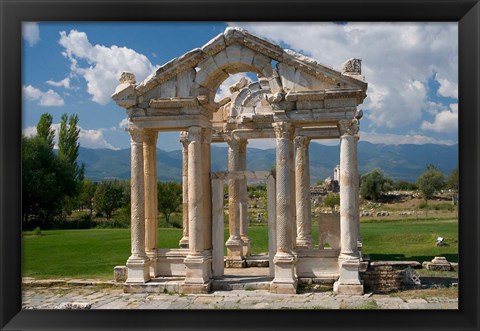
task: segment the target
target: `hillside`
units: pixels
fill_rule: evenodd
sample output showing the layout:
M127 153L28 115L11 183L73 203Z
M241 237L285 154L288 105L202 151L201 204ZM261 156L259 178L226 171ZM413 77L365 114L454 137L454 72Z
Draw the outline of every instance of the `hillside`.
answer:
M359 141L359 173L365 173L377 168L382 169L385 174L396 180L405 180L411 182L415 181L416 177L424 171L427 164L432 163L447 175L458 166L458 145L451 146L430 144L420 145L395 145L375 144ZM130 149L117 150L103 149L89 149L81 146L78 161L85 164L86 171L85 176L95 181L113 177L123 179L130 178ZM311 183L333 175L333 169L339 162L339 146L327 146L312 142L310 148ZM181 172L182 158L180 150L169 152L157 149L157 171L159 179L181 181ZM247 148L247 164L248 170L270 170L275 163L275 149L269 149L265 150L253 148ZM227 170L227 157L228 149L225 147L211 146L212 171Z

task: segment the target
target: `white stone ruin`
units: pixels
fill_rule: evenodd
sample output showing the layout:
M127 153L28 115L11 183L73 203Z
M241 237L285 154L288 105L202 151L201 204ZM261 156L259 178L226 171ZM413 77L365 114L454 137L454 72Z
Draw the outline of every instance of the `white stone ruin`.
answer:
M367 84L361 74L361 60L355 59L346 60L341 73L298 53L280 47L238 28L229 28L204 45L166 63L139 84L132 73L123 73L112 98L126 110L131 144L131 255L126 262L127 274L124 291L155 285L155 279L181 279L177 291L181 293L210 292L214 278L224 275L224 266L241 267L250 253L247 205L247 179L253 177L264 179L268 187L268 213L271 293L296 293L298 278L335 278L334 291L347 294L363 294L363 284L359 277L359 219L357 150L359 123L362 113L357 107L366 97ZM338 170L340 194L339 233L334 245L330 249L313 248L310 196L309 144L312 139L327 139L340 138L340 164ZM183 236L177 249L159 249L157 245L157 192L156 153L157 133L166 131L179 131L183 150ZM246 151L248 139L276 138L276 172L249 172L246 168ZM212 143L225 142L229 145L228 172L211 173L210 148ZM215 94L221 83L231 75L242 72L255 72L259 82L250 83L243 79L230 88L231 96L215 103ZM229 236L225 242L223 236L223 183L228 183L229 201ZM223 257L224 244L228 255Z

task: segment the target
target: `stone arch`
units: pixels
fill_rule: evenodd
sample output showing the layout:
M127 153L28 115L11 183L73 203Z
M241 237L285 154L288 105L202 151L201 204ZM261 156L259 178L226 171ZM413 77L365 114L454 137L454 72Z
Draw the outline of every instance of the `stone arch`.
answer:
M214 104L214 96L219 86L231 75L244 72L255 72L259 77L270 81L274 76L274 71L271 64L272 59L259 52L253 50L241 44L233 44L216 54L209 57L198 63L196 69L196 73L194 83L192 87L191 95L200 95L208 92L208 99L210 104Z

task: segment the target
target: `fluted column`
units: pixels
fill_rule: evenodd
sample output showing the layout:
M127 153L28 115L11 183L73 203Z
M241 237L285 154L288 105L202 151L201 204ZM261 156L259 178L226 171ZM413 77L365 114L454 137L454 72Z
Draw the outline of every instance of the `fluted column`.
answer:
M292 243L294 227L294 218L292 217L294 208L293 201L291 195L294 190L292 174L293 162L292 156L294 128L292 124L285 122L278 122L273 124L276 137L276 192L277 196L276 203L276 238L277 250L274 258L275 270L275 276L270 288L271 292L276 293L295 293L297 282L295 272L295 257L292 251L293 243Z
M145 195L145 250L147 255L151 261L151 271L155 276L156 270L158 241L157 237L158 221L158 202L157 191L156 168L156 155L157 131L146 131L143 145L144 167Z
M203 249L202 231L203 209L203 201L206 197L203 196L202 179L202 128L194 126L188 129L188 192L189 242L189 256L198 256L202 255Z
M179 242L179 246L182 248L188 248L188 218L189 220L188 211L188 140L187 138L189 133L183 130L180 134L180 142L182 145L182 199L183 235Z
M228 165L229 177L228 181L229 209L229 237L226 243L227 251L227 267L235 267L235 260L243 260L243 242L240 235L240 183L237 177L235 176L237 171L239 171L241 163L239 149L240 151L240 141L231 136L227 136L225 139L229 146L228 153Z
M295 181L296 203L296 213L297 231L296 246L305 249L312 249L312 236L311 209L310 186L309 157L308 158L310 138L303 136L297 136L295 139L296 154L295 155Z
M239 214L240 230L240 235L243 242L243 256L250 256L251 252L250 239L248 235L248 227L249 223L248 212L248 200L247 179L244 177L238 179L239 191L240 216ZM249 142L245 139L239 139L239 171L247 171L247 158L246 147Z
M339 279L334 285L334 290L339 293L346 294L363 294L363 286L359 276L359 257L357 244L358 238L358 227L357 223L358 205L358 176L356 150L357 140L355 136L358 132L358 120L355 119L351 120L341 120L338 125L340 134L340 238L341 248L339 257L340 275Z
M145 140L145 131L142 129L131 129L129 131L131 138L131 255L128 259L126 265L128 269L128 274L127 283L144 283L150 279L149 269L150 261L145 252L145 196L144 173L143 144Z
M202 146L202 178L201 176L202 184L201 184L203 191L203 209L202 213L203 219L202 224L203 249L208 250L212 249L212 206L211 169L211 140L212 130L209 128L204 128L202 132L202 138L201 142Z
M208 129L195 126L188 128L188 226L189 252L184 261L186 272L185 282L180 287L180 293L189 293L208 292L211 286L212 268L212 257L205 249L206 242L205 237L208 231L211 241L211 233L212 229L205 220L209 210L204 210L209 206L204 200L211 200L211 196L205 196L209 191L204 187L206 182L205 178L205 171L207 168L203 163L210 163L210 155L205 150L205 134Z
M358 259L357 241L358 239L358 228L356 223L357 219L356 214L358 210L358 198L355 197L358 193L358 187L356 187L357 179L358 175L356 165L356 159L355 154L357 141L355 137L358 131L358 120L341 120L339 124L341 138L340 145L340 213L341 247L340 257L343 259Z

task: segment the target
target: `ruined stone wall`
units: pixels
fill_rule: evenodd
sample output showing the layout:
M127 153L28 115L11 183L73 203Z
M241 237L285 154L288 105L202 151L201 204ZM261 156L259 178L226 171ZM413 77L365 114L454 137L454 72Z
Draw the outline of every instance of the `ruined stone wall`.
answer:
M360 273L361 280L363 278L364 286L366 291L372 291L375 293L387 293L397 291L409 286L415 285L415 279L413 279L411 275L413 272L413 278L415 278L415 271L413 271L411 267L416 268L421 267L418 262L402 261L397 262L389 261L380 261L376 262L371 262L366 270L366 271Z

